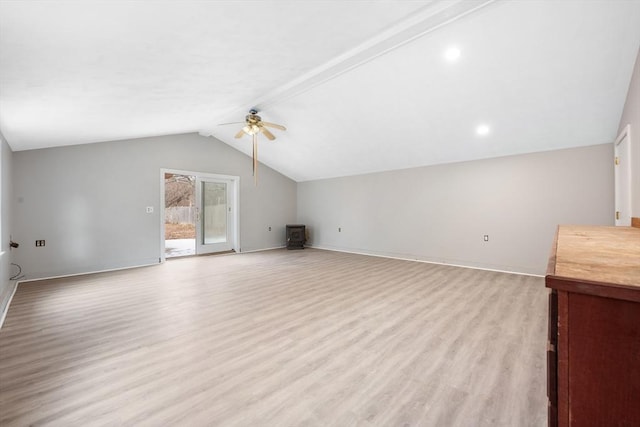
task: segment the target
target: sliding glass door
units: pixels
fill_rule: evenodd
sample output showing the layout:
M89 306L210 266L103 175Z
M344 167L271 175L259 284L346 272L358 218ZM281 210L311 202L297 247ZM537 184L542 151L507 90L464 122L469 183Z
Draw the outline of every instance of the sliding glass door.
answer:
M234 182L230 180L200 177L196 177L196 196L197 204L196 227L196 250L198 254L227 251L234 248L233 236L235 216L233 210L235 205L233 199L235 192L233 188Z
M238 196L239 177L170 169L161 169L161 185L163 206L161 218L161 255L160 260L175 257L204 254L234 250L239 252Z

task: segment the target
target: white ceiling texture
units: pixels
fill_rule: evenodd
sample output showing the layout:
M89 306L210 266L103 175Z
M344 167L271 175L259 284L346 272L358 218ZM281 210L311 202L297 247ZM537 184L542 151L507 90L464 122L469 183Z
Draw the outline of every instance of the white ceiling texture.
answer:
M270 0L258 1L0 1L0 129L14 151L191 132L212 136L249 155L251 138L233 139L240 126L216 126L220 123L242 121L249 108L257 107L263 120L287 125L287 132L275 130L276 142L260 137L260 161L295 180L300 181L612 142L615 138L640 41L640 0L533 1ZM476 132L484 124L485 135Z

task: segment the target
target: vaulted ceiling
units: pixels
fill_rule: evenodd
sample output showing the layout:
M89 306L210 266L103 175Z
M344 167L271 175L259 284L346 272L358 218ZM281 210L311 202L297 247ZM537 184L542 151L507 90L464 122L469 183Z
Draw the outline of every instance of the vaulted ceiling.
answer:
M217 124L242 120L249 109L256 106L264 120L287 125L287 132L275 130L277 141L271 142L260 136L260 161L298 181L605 143L615 138L640 41L640 0L530 1L441 0L427 1L373 0L347 1L308 0L222 1L0 1L0 129L14 151L190 132L214 137L250 155L250 138L234 139L239 126Z

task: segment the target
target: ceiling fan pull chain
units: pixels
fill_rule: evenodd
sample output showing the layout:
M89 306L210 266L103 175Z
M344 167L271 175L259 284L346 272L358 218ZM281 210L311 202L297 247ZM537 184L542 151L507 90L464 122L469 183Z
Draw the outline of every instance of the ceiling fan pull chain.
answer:
M255 133L253 136L253 167L254 185L258 186L257 185L257 173L258 163L257 154L258 156L257 147L257 136Z

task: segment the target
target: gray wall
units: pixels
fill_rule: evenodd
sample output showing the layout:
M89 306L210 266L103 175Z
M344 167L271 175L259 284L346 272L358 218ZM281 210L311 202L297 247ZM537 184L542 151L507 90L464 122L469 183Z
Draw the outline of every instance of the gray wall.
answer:
M298 188L298 221L309 226L310 244L317 247L535 274L544 274L556 226L563 223L612 225L613 211L613 188L612 143L596 146L443 165L299 183ZM489 235L489 242L482 241L485 234Z
M619 135L627 124L631 124L631 137L630 142L632 169L632 205L631 212L633 217L640 217L640 50L639 52L636 61L620 124L618 132Z
M14 152L14 188L15 194L13 238L22 244L14 253L14 261L22 266L28 279L157 263L160 255L160 168L240 176L240 242L242 252L284 245L284 225L296 219L296 183L264 165L260 166L258 187L254 187L250 158L214 138L206 138L193 133L122 141ZM35 247L35 239L46 239L46 247ZM145 206L155 206L154 214L146 214Z
M9 279L15 272L10 267L13 250L10 250L9 244L11 233L11 214L10 216L12 197L12 174L13 154L9 146L0 132L0 156L1 160L0 169L0 175L1 197L0 201L1 219L0 244L0 319L5 311L8 301L13 290L14 284Z

